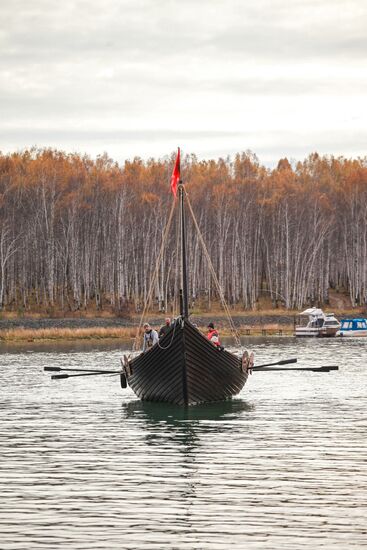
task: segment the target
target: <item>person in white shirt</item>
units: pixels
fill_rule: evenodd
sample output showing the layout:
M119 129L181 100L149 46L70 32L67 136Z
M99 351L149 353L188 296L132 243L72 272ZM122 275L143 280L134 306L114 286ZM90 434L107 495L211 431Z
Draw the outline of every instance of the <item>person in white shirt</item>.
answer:
M143 348L143 352L146 352L150 350L158 341L159 340L157 331L152 328L149 324L150 323L145 323L144 326L144 333Z

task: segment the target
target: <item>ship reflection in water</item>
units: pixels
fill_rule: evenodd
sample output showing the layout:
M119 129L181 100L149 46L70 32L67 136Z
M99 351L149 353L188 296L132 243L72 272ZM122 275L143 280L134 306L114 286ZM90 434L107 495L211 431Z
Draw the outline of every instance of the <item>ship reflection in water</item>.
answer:
M183 422L208 421L215 421L239 418L242 413L250 411L254 409L254 405L243 400L234 398L229 400L186 407L182 407L166 403L159 403L137 400L121 405L128 418L134 417L143 418L149 422L155 423L159 423L163 422L173 426L179 425Z

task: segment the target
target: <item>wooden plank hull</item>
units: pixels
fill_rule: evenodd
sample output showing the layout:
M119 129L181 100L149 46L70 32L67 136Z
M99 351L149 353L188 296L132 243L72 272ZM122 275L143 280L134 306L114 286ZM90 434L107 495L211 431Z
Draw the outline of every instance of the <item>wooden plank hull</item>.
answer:
M187 405L225 400L239 393L246 382L248 375L247 371L243 372L240 359L227 351L220 351L188 321L177 320L175 325L160 342L147 352L141 354L129 362L131 374L127 377L128 383L138 397L147 401L156 401L172 403L179 405Z

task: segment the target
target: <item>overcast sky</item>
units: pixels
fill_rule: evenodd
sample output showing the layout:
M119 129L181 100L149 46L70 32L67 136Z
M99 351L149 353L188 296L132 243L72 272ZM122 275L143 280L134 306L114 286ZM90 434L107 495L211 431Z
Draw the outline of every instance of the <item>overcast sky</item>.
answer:
M250 149L257 154L261 162L270 166L283 156L300 161L312 151L349 157L365 156L367 147L367 0L228 0L76 0L1 0L0 8L0 151L7 152L35 146L50 146L70 152L87 153L93 157L104 152L120 162L138 155L145 159L163 157L180 145L184 153L194 153L200 158L217 158Z

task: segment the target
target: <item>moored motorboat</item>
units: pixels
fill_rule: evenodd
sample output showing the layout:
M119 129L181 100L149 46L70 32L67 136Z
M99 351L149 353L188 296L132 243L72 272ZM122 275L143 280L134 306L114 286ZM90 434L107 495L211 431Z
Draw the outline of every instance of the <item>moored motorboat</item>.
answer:
M336 335L339 336L352 336L356 337L367 336L367 319L361 318L354 318L350 319L341 319L341 326Z
M336 334L340 327L340 323L336 318L333 313L324 313L321 309L313 307L314 308L309 308L299 314L302 317L307 317L308 321L306 325L299 325L295 327L294 335L298 337L335 337Z

